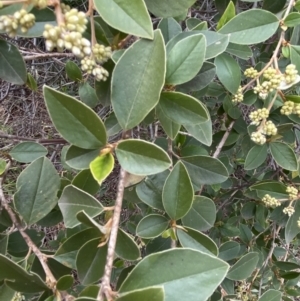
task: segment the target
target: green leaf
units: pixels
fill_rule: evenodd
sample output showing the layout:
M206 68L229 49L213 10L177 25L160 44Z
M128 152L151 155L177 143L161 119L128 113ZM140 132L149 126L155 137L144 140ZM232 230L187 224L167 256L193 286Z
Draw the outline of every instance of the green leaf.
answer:
M236 94L241 82L241 73L240 68L237 62L229 55L225 53L223 53L216 58L214 64L215 62L216 68L216 73L218 77L221 82L230 93L235 94Z
M185 228L186 231L185 231L181 229L177 229L177 235L180 243L182 247L194 249L210 255L213 255L218 256L218 250L217 246L213 240L211 239L206 235L198 231L191 228Z
M105 22L112 27L117 29L123 32L140 37L151 39L153 38L153 34L152 23L144 2L140 0L136 1L124 0L126 1L114 0L113 1L107 0L97 0L94 4L96 9Z
M46 156L48 152L48 150L43 146L37 143L33 142L21 142L12 149L9 153L10 156L15 160L22 163L29 163L35 160L40 157Z
M204 184L218 184L223 182L227 180L228 176L228 172L226 168L220 160L206 156L192 156L190 157L185 157L181 159L185 165L191 178L193 184L197 187L199 187Z
M205 122L209 119L209 115L204 105L194 97L178 92L162 92L159 103L161 109L166 116L174 122L179 124L188 125L192 125L199 124Z
M171 40L173 37L182 32L182 29L180 25L175 19L171 18L165 18L161 19L158 25L159 30L160 29L165 42L166 45L170 39Z
M256 267L257 264L259 260L259 257L258 253L254 252L249 252L249 253L245 255L236 262L231 268L226 276L229 279L238 281L243 280L251 276L252 273Z
M80 68L74 62L69 60L68 62L67 60L66 67L65 65L67 76L73 81L81 81L82 79L82 73Z
M164 291L163 287L159 286L155 286L153 287L147 288L139 290L135 290L128 293L122 294L115 300L117 301L142 301L140 300L147 301L164 301Z
M194 194L193 187L188 173L184 165L179 161L174 167L166 180L163 190L162 198L164 207L166 212L172 220L177 220L182 218L190 209L192 205Z
M204 253L195 250L180 248L182 249L174 249L156 253L148 256L138 263L123 283L119 291L121 293L129 292L138 289L147 288L159 285L164 286L165 296L165 301L180 301L189 299L192 300L205 301L214 291L224 278L228 269L228 264L216 258ZM168 265L168 269L164 268Z
M237 15L221 28L219 32L223 34L230 34L230 42L238 44L247 45L255 44L266 41L269 38L275 33L279 25L279 21L277 17L271 13L267 11L259 9L252 9L243 12Z
M112 154L110 153L106 153L108 154L102 154L94 159L90 164L90 169L93 176L96 181L101 185L102 183L108 176L112 171L114 167L114 158Z
M142 201L149 206L155 208L155 209L164 210L164 208L162 202L162 195L163 187L167 177L170 174L169 170L165 170L164 172L153 175L145 178L145 180L139 184L137 186L136 190L137 194L141 201Z
M273 13L279 13L284 7L286 3L286 1L284 0L279 0L275 1L271 0L264 0L262 8L269 11Z
M187 29L190 30L191 30L197 26L202 23L200 19L193 17L191 18L189 18L185 21Z
M69 275L64 275L66 276L63 276L59 279L58 280L56 286L57 289L63 291L64 291L72 287L74 280L73 276Z
M229 261L236 258L239 254L240 250L240 244L234 241L228 241L226 242L220 246L219 251L219 258L225 261Z
M83 285L88 285L100 280L101 277L103 276L107 253L107 244L102 247L98 247L100 240L97 238L89 241L82 246L78 252L76 260L76 266L78 274L79 279Z
M99 231L99 229L94 228L90 228L76 233L63 242L58 249L54 255L54 259L59 262L68 267L74 269L76 269L76 258L78 251L86 242L96 238L101 239L99 238L103 235Z
M209 62L204 62L204 63L199 72L192 80L181 85L177 86L177 91L186 93L189 92L194 91L198 91L203 89L211 83L215 77L216 71L215 65Z
M11 255L17 257L25 257L28 253L29 248L26 242L23 237L19 231L17 231L10 234L8 239L7 252ZM40 246L42 241L45 237L44 233L42 232L38 232L34 229L27 229L25 232L30 238L36 246Z
M141 256L139 248L132 237L127 233L121 229L119 227L118 232L116 245L115 252L117 256L117 257L130 261L138 260Z
M226 47L226 52L227 52L240 58L244 60L248 60L249 58L253 56L253 55L252 51L250 47L246 45L242 45L231 43L229 43L227 49ZM253 90L249 90L247 91L251 91Z
M29 73L27 73L27 79L26 84L31 90L36 92L38 90L37 83L33 76Z
M298 269L300 268L300 265L293 262L279 261L275 262L274 261L274 265L280 269L283 270L289 271L293 270Z
M46 285L38 275L31 273L29 273L16 263L15 263L6 257L0 254L0 281L5 280L7 285L14 290L19 292L30 293L35 293L42 292L48 289L47 285Z
M233 2L231 1L230 1L227 7L219 21L217 25L216 29L219 30L227 23L233 18L235 17L235 6Z
M199 141L203 144L209 146L212 144L212 123L211 119L209 119L205 122L200 124L192 125L185 125L185 127L189 134L191 134L195 139Z
M288 170L290 171L294 171L298 170L298 164L296 156L292 148L286 144L281 142L273 142L268 146L270 146L270 150L273 157L277 164L283 168Z
M57 195L60 185L60 180L56 170L51 162L48 158L42 157L31 163L18 177L16 185L17 191L14 196L14 203L16 209L23 219L28 225L32 225L47 215L55 206L57 202Z
M158 173L163 171L167 169L172 164L168 155L164 150L157 146L151 143L142 140L132 139L128 139L128 140L120 142L115 149L116 155L121 166L128 172L137 175L149 175Z
M258 167L264 163L267 157L268 153L268 148L266 144L262 145L256 145L253 147L251 149L247 155L245 162L244 169L246 170L250 170L254 169Z
M179 0L175 2L171 0L166 0L162 1L158 0L145 0L145 2L149 11L153 14L158 17L166 18L171 17L176 17L180 15L194 4L196 0Z
M99 102L95 89L90 86L89 83L85 82L85 83L80 84L78 93L81 100L81 101L91 108L94 108L98 103Z
M166 82L167 84L176 85L184 83L194 78L200 70L205 59L206 43L205 37L201 34L197 34L195 35L189 36L181 40L173 46L170 50L167 47L167 63Z
M71 145L68 149L66 155L66 161L67 165L74 169L79 170L89 169L89 166L92 161L99 155L100 151L100 149L90 149L92 150L84 149L80 148L73 145Z
M286 191L286 186L280 182L276 181L273 181L269 180L271 181L259 182L251 186L250 189L251 190L257 190L258 194L258 195L260 198L264 197L265 194L269 194L269 195L278 199L287 198L288 198L288 195Z
M0 78L13 84L22 85L26 83L27 75L25 64L23 58L19 52L16 46L12 44L0 39Z
M99 189L99 185L95 179L94 178L90 170L91 169L86 169L84 170L83 170L76 175L72 181L72 185L92 195L97 193Z
M283 20L284 24L285 25L289 27L293 27L299 25L300 23L300 13L296 12L292 12Z
M288 221L285 228L285 239L287 244L290 244L291 242L294 238L300 231L300 229L298 226L298 222L300 218L300 202L296 201L294 207L295 211L293 215L289 217Z
M282 299L282 293L279 291L273 289L269 289L271 290L266 291L259 299L258 301L281 301Z
M94 228L98 229L99 233L104 234L104 235L108 234L108 230L107 227L101 225L92 218L85 213L85 211L81 211L76 214L76 217L80 222L88 227Z
M103 211L103 207L99 201L95 198L83 191L72 185L67 185L64 189L60 198L58 204L63 215L65 226L68 228L72 228L76 226L81 223L76 219L76 214L80 211L84 210L90 217L94 217L98 215Z
M180 129L181 125L176 123L165 114L161 107L160 102L156 107L156 113L160 123L164 130L167 135L173 140L174 140L178 133Z
M210 199L206 197L202 196L195 196L192 206L188 213L182 218L182 222L184 226L189 227L195 229L199 231L206 231L213 227L216 219L216 207L213 201Z
M290 53L290 55L291 63L295 65L297 70L300 70L300 46L293 45L289 45Z
M144 238L149 239L154 238L160 235L166 230L169 223L169 220L165 217L161 215L157 214L150 214L141 219L137 226L136 231L136 235L142 238Z
M72 97L57 91L44 85L44 95L47 108L51 119L55 127L62 136L65 139L70 143L78 147L85 149L93 149L101 147L106 144L107 140L105 128L103 123L96 113L86 105Z
M165 49L162 35L160 31L156 30L154 34L154 41L142 39L136 42L127 49L117 63L112 76L112 104L117 118L120 124L123 129L131 129L142 121L155 106L158 102L160 93L164 85L166 65L165 64Z
M7 164L5 160L1 158L0 159L0 176L5 172Z
M107 134L108 136L112 136L118 134L122 129L118 122L118 121L114 113L113 112L107 117L109 118L106 118L104 123L106 128Z
M0 288L0 300L7 300L12 301L14 299L16 292L10 288L10 287L5 284L2 284Z

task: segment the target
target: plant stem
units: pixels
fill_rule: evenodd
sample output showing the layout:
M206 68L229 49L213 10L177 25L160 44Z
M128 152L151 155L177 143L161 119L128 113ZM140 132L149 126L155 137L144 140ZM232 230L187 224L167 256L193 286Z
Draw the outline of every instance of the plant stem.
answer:
M113 265L114 256L118 230L121 212L122 206L123 197L125 186L125 180L128 173L121 167L120 173L117 191L117 196L116 198L114 211L112 221L112 226L109 240L108 245L108 250L106 259L106 263L104 271L104 275L102 279L101 288L99 291L97 299L98 301L102 301L104 296L106 297L107 301L113 300L114 294L111 289L110 282Z

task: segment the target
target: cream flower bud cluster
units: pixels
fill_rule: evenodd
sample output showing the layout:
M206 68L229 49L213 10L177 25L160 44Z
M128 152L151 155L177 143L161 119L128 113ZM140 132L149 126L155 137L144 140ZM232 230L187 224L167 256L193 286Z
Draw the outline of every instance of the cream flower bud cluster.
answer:
M63 14L65 14L71 10L71 7L69 5L62 3L61 4L61 9Z
M263 203L264 201L265 206L270 207L277 207L281 205L280 201L273 197L272 197L268 194L266 194L262 199Z
M43 35L46 39L46 47L47 51L52 51L55 47L60 53L65 49L72 51L75 56L79 57L83 57L91 53L90 41L82 37L81 33L76 32L72 32L62 33L61 27L57 26L55 27L49 24L46 24L45 29Z
M286 83L288 84L292 83L296 80L298 72L298 70L296 70L296 66L294 64L290 64L286 67L285 72L285 76L284 78Z
M252 78L256 78L258 75L258 71L252 67L249 68L248 68L244 71L244 75L247 77Z
M295 211L295 210L290 204L287 208L286 206L283 210L283 213L288 215L289 217L293 215Z
M20 9L22 10L17 11L12 15L6 15L0 16L0 30L3 31L9 35L9 37L15 37L18 29L19 27L23 33L26 33L35 23L35 17L33 14L29 13L24 9Z
M297 114L299 117L300 115L300 104L295 104L294 102L290 101L286 101L282 107L281 108L280 112L284 115Z
M266 143L266 136L261 132L263 131L257 131L252 133L250 138L251 138L252 141L259 145L262 145Z
M265 108L264 108L251 112L249 115L249 117L251 120L252 121L251 124L258 125L259 125L261 120L268 118L269 114L269 110Z
M276 135L278 130L277 129L275 125L272 121L268 120L270 121L267 121L264 125L262 129L262 133L268 136Z
M235 104L242 102L244 98L242 91L242 87L240 85L237 92L234 96L233 94L232 102Z
M39 9L43 9L47 7L47 0L32 0L29 2Z
M92 51L95 59L98 63L102 64L109 60L111 58L112 52L111 47L105 47L104 45L96 44L93 47Z
M298 199L298 191L295 187L291 186L288 186L286 190L286 191L289 195L289 200L293 201L297 199Z
M101 66L97 66L93 69L92 74L96 77L94 78L98 81L106 81L109 75L108 71Z
M91 54L91 45L90 41L82 37L82 33L84 32L86 28L87 20L84 13L80 12L76 9L69 10L65 14L65 24L58 26L53 26L49 24L45 24L45 29L43 35L46 40L46 47L48 51L52 51L55 47L60 52L66 49L71 51L76 56L82 58Z
M81 69L89 74L91 74L96 64L95 60L89 57L86 57L81 60Z
M69 11L66 12L64 16L65 16L65 25L67 30L69 31L73 31L81 33L83 33L86 29L87 22L88 22L84 12L80 12L76 9L74 8Z

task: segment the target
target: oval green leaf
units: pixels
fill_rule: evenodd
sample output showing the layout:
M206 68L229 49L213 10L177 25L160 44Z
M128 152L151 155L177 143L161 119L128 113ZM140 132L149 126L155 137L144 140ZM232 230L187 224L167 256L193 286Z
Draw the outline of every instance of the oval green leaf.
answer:
M224 86L230 93L235 94L237 91L241 83L241 73L239 65L231 56L225 53L224 53L216 57L216 58L214 62L216 66L216 73L219 79Z
M185 83L194 78L200 70L203 64L205 57L206 46L206 42L205 37L201 34L194 34L196 35L189 36L181 40L173 46L171 50L167 54L167 63L166 82L167 84L176 85Z
M66 276L63 276L59 279L58 280L56 286L57 289L63 291L64 291L72 287L74 280L73 276L69 275L64 275Z
M166 45L168 42L168 41L178 34L182 32L182 29L180 25L175 19L171 18L164 18L159 22L158 27L160 29L164 39Z
M23 85L26 81L27 77L27 74L24 60L23 59L16 46L12 44L0 39L0 78L4 80L13 84L19 85Z
M246 11L239 14L233 18L226 24L221 28L219 32L223 34L230 34L230 42L238 44L247 45L255 44L266 41L269 38L275 33L279 25L279 21L277 17L273 14L267 11L260 9L252 9Z
M179 124L188 125L194 125L199 124L205 122L210 118L208 113L204 105L194 97L178 92L162 92L159 102L160 108L166 116L174 122Z
M116 256L125 260L132 261L139 259L141 254L139 248L132 237L132 236L127 233L123 230L119 228L118 231L117 240L115 250Z
M72 228L76 226L81 223L76 219L76 214L80 211L84 210L86 214L90 216L90 217L94 217L98 215L103 211L103 207L99 201L95 198L87 193L72 185L67 185L64 189L60 198L58 204L63 215L65 226L68 228Z
M262 295L259 299L258 301L281 301L282 299L282 293L279 291L272 289L271 289L267 291L263 294Z
M116 155L121 166L128 172L137 175L149 175L159 173L167 169L172 164L168 155L164 150L157 146L149 142L144 141L140 140L128 139L128 140L120 142L116 148Z
M147 301L164 301L164 291L163 287L159 286L154 286L154 287L137 290L132 291L128 293L122 294L115 300L117 301L142 301L140 300Z
M76 260L76 265L79 279L83 285L88 285L93 283L99 280L103 275L106 261L107 249L107 245L102 247L98 247L100 240L97 238L89 241L82 246L78 252Z
M31 163L18 177L16 185L17 191L14 196L14 203L16 209L23 219L28 225L32 225L44 217L54 208L57 203L57 193L60 187L60 179L55 168L49 159L45 157L42 157Z
M238 281L243 280L251 276L252 273L256 267L257 264L259 260L259 254L255 252L250 252L238 260L231 268L226 276L229 279Z
M268 154L268 148L266 144L262 145L256 145L253 147L251 149L247 155L244 167L245 170L250 170L254 169L258 167L265 162L266 159Z
M300 218L300 202L296 200L294 208L295 210L294 214L290 217L289 218L285 228L285 239L287 244L289 244L300 231L300 229L298 225L298 222Z
M10 156L15 160L22 163L29 163L35 160L40 157L46 156L48 152L48 150L43 146L37 143L33 142L22 142L15 146L9 153Z
M290 171L294 171L298 170L298 164L297 159L295 153L291 147L284 143L280 142L274 142L270 143L270 150L273 157L277 164L283 168L288 170Z
M90 164L90 169L93 176L96 181L101 185L102 183L108 176L112 171L114 167L114 158L112 154L110 153L106 153L108 154L102 154L94 159Z
M164 207L166 212L172 220L177 220L182 218L190 209L192 205L194 194L193 187L188 173L184 165L179 160L167 178L163 189L163 193L162 198Z
M95 179L94 178L89 168L85 170L83 170L76 175L73 179L72 181L72 185L92 195L97 193L99 189L99 185Z
M105 22L112 27L126 33L140 37L151 39L153 38L153 34L152 23L146 7L144 1L140 0L136 1L126 0L121 1L119 0L97 0L94 4L96 9Z
M181 229L177 229L177 235L180 242L181 246L185 248L189 248L197 250L207 254L212 255L218 256L218 249L216 243L206 235L198 231L191 228L185 228L186 231L185 231Z
M112 94L111 99L115 114L120 124L123 129L131 129L142 121L155 106L158 102L160 93L164 85L166 65L165 60L165 50L163 38L160 31L156 30L154 34L154 41L142 39L136 42L130 47L125 52L118 61L113 72L112 79Z
M191 134L195 139L199 141L203 144L209 146L212 144L212 123L211 119L209 119L205 122L200 124L192 125L185 125L185 127L189 134Z
M133 290L162 285L165 291L165 301L180 301L189 299L192 300L205 301L214 291L223 280L226 275L229 265L215 257L209 255L195 250L182 248L180 249L174 249L156 253L148 256L138 263L128 276L121 286L120 293L129 292ZM168 265L168 269L164 268Z
M190 157L186 157L182 158L182 161L185 165L191 178L192 183L197 187L199 187L204 184L218 184L223 182L227 180L228 176L228 172L226 168L223 163L219 160L208 156L192 156Z
M210 199L206 197L202 196L195 196L192 206L188 213L182 218L182 221L183 225L197 230L200 231L206 231L213 227L216 219L216 207L213 201Z
M168 219L165 217L161 215L157 214L150 214L141 219L137 226L136 231L136 235L142 238L144 238L149 239L154 238L160 235L166 230L169 223Z
M240 244L234 241L228 241L226 242L220 246L219 251L219 258L225 261L228 261L234 259L239 255L240 249Z
M46 86L44 86L44 95L47 108L51 119L56 129L62 136L65 139L70 143L80 148L87 149L93 149L101 147L106 144L107 140L105 128L102 121L94 111L84 104L74 98Z

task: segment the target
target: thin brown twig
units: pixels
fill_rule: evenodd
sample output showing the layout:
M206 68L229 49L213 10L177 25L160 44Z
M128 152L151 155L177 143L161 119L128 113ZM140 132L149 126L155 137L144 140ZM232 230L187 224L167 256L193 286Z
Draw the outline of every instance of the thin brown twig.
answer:
M24 56L23 59L26 61L34 60L39 59L44 59L52 57L68 57L72 58L75 57L74 54L70 53L43 53L41 54L37 54Z
M232 120L227 129L222 138L222 139L218 145L212 157L215 158L217 158L219 155L229 135L232 129L235 122L235 120Z
M113 300L114 294L111 289L110 282L113 265L114 256L118 230L121 212L122 206L123 197L125 186L125 180L128 173L121 167L118 185L114 211L112 221L111 231L109 240L108 245L108 250L106 259L106 263L104 271L104 275L102 279L101 288L99 291L97 299L98 301L102 301L105 296L108 301Z
M42 144L66 144L67 142L66 140L62 138L52 139L37 139L26 137L19 136L15 135L10 135L0 131L0 138L2 138L20 142L26 141L30 141Z

